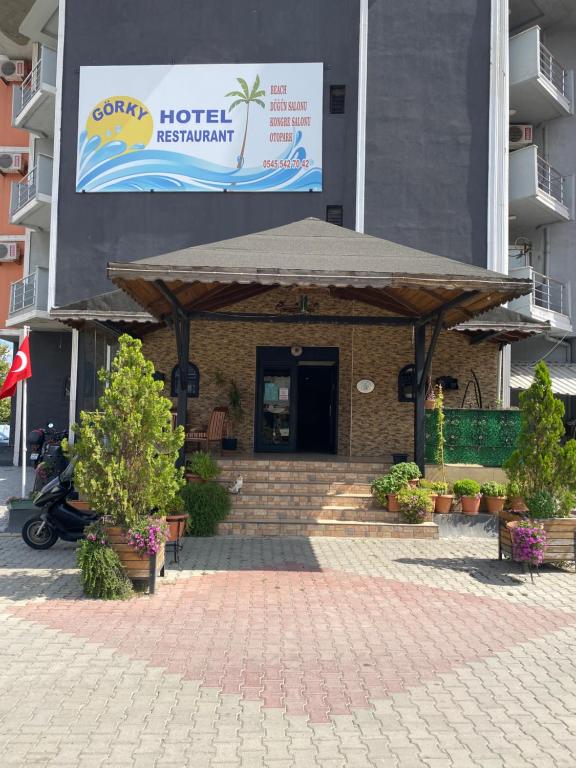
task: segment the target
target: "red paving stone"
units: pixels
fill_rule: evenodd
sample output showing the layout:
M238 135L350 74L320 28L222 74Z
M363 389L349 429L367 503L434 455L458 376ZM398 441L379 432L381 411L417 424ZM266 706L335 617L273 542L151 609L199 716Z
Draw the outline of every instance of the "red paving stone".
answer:
M312 721L326 722L331 714L349 714L352 707L369 707L371 701L422 683L459 666L576 623L576 615L383 578L339 572L305 572L296 568L286 571L238 571L211 573L162 586L158 594L122 603L81 600L54 600L10 607L12 614L101 644L224 692L242 695L246 700L262 701L265 707L284 707L289 714L307 714Z

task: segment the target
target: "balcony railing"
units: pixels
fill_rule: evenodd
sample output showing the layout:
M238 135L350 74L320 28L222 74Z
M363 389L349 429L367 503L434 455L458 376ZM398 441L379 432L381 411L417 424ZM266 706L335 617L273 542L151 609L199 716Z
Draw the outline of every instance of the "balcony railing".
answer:
M561 282L532 270L533 282L532 300L535 306L561 314L568 315L569 311L566 286Z
M40 86L40 77L42 60L40 58L36 64L20 86L19 97L15 105L15 113L19 114L37 92Z
M48 269L44 267L37 267L36 270L23 278L11 284L9 314L11 315L29 309L38 309L45 310L47 306L47 297Z
M37 174L38 176L37 166L34 166L22 180L12 185L11 207L10 210L12 216L36 196L37 186Z
M559 91L567 98L569 97L568 90L568 73L564 68L545 46L541 42L540 47L540 73Z
M536 271L533 267L528 265L522 266L515 265L508 270L513 277L518 277L531 279L533 286L530 301L531 306L557 313L569 317L570 315L570 294L569 285Z
M565 184L565 179L558 171L551 167L549 163L540 155L538 155L537 164L538 185L539 189L546 193L562 204L567 207Z
M10 213L13 218L26 204L35 199L43 203L50 203L52 182L52 168L53 158L41 154L37 156L35 164L21 181L12 184L10 208Z

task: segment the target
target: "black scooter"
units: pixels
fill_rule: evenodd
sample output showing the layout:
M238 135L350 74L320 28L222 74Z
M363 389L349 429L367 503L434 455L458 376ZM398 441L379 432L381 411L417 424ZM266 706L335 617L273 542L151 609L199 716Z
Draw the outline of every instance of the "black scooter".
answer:
M34 505L42 509L38 516L27 521L24 525L22 531L22 537L25 543L33 549L42 550L52 547L59 538L65 541L77 541L84 538L86 527L98 519L97 514L76 509L67 503L67 499L74 491L73 483L74 463L72 460L61 474L48 482L39 492L34 499Z

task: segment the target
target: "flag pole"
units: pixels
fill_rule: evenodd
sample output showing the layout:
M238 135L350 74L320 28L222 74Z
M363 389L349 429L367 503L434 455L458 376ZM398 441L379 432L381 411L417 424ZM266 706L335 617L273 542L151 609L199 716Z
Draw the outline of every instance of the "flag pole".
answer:
M27 452L27 378L22 381L22 428L21 432L22 448L22 471L21 494L22 498L26 498L26 474ZM24 337L23 341L29 336L29 326L24 326Z

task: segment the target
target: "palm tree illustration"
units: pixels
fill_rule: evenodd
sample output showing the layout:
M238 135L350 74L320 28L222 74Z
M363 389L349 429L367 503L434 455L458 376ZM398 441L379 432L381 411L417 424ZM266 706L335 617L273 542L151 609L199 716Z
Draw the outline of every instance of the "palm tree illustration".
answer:
M243 140L240 153L237 159L237 169L243 168L244 160L244 156L246 144L249 119L250 103L258 104L260 107L265 108L265 103L259 98L265 95L265 91L260 89L260 77L257 75L251 90L250 90L246 81L241 78L236 78L241 87L241 91L232 91L226 94L226 97L237 97L230 106L228 111L231 112L234 108L240 104L246 104L246 119Z

